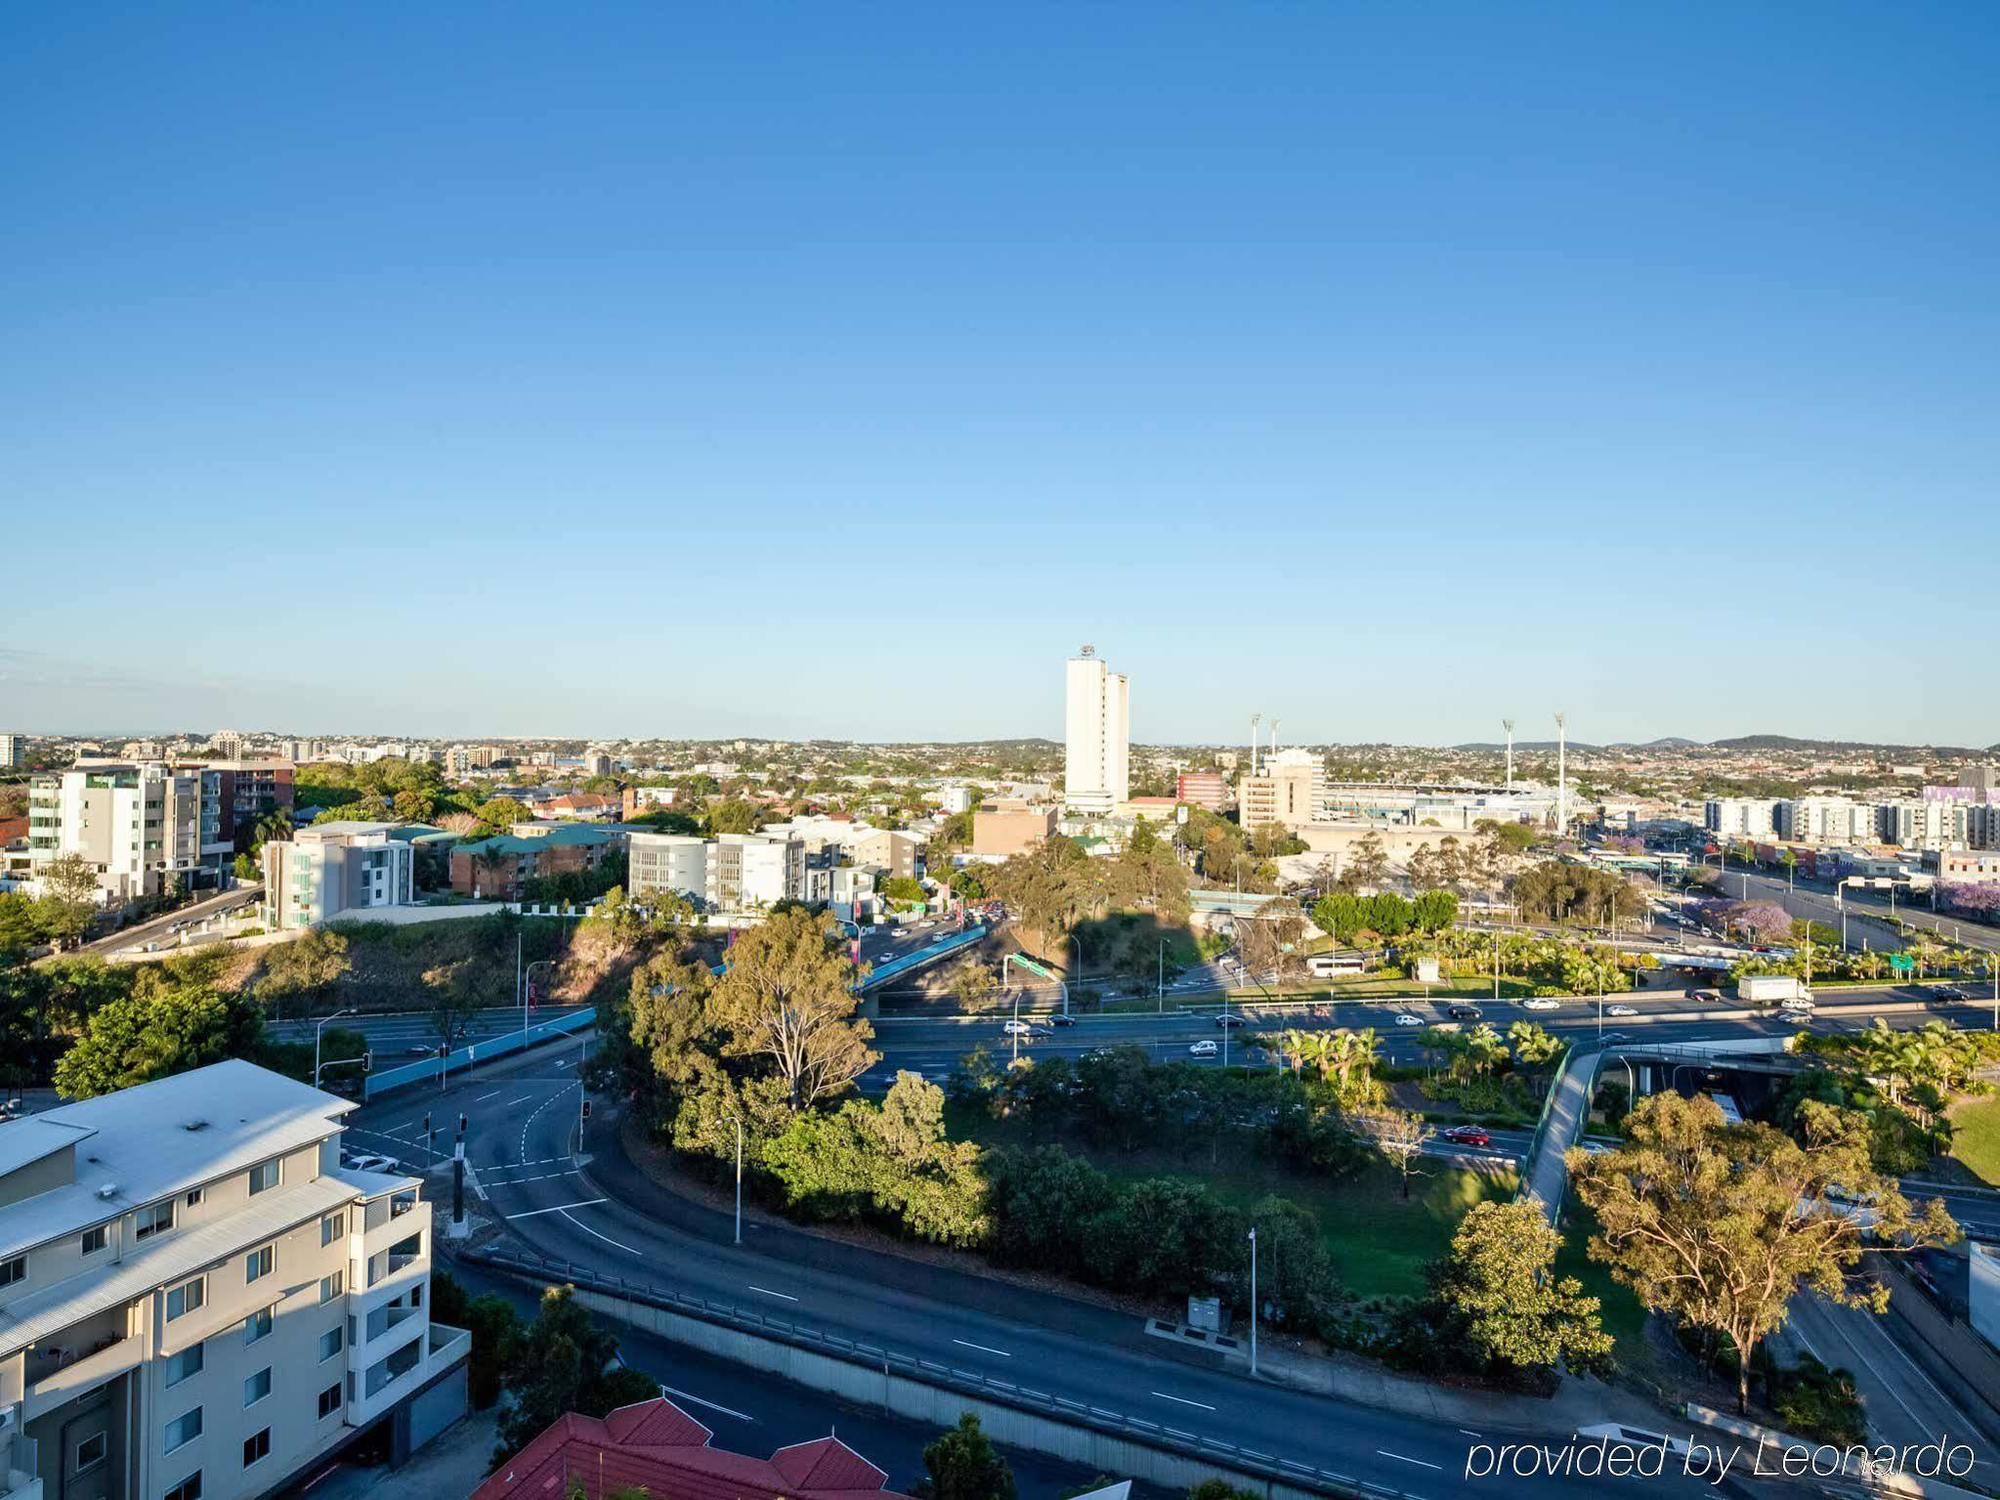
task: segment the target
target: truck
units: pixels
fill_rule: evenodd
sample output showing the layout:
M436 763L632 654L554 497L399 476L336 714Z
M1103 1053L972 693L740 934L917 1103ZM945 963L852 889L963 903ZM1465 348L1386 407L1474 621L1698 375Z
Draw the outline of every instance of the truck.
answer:
M1737 985L1738 998L1747 1003L1761 1005L1778 1004L1788 1008L1810 1008L1812 1004L1811 994L1797 977L1786 975L1745 976Z
M1307 959L1308 972L1314 977L1329 978L1344 974L1359 974L1365 971L1365 961L1360 953L1320 953L1311 955Z

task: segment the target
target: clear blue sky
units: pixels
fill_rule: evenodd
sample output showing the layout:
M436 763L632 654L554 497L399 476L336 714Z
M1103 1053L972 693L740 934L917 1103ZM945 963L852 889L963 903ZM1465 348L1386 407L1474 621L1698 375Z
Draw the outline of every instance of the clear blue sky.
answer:
M1305 739L1491 739L1508 712L1533 736L1562 705L1581 739L1765 732L1987 743L1999 739L2000 10L1991 4L1073 4L8 6L0 62L0 511L0 727L41 730L229 726L394 732L953 737L1060 733L1060 660L1086 640L1133 677L1133 733L1147 741L1236 737L1255 708Z

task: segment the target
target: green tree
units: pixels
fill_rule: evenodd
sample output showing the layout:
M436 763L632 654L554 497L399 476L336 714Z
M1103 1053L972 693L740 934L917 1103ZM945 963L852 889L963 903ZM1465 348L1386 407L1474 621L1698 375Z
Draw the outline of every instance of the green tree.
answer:
M1345 872L1357 885L1377 887L1387 875L1389 861L1381 839L1375 832L1370 831L1357 841L1348 852Z
M1628 1145L1599 1155L1572 1149L1567 1163L1579 1198L1598 1218L1588 1251L1649 1308L1728 1339L1738 1358L1738 1411L1747 1414L1753 1355L1766 1337L1783 1325L1792 1296L1806 1288L1839 1305L1884 1310L1888 1287L1856 1277L1864 1249L1893 1254L1954 1242L1959 1231L1938 1200L1918 1211L1871 1162L1868 1122L1858 1114L1809 1101L1800 1106L1803 1142L1759 1122L1728 1126L1714 1100L1666 1093L1643 1100L1624 1122Z
M1449 927L1456 921L1460 903L1456 894L1447 889L1432 889L1421 892L1412 904L1412 917L1415 927L1420 931L1434 933Z
M499 1399L505 1375L522 1333L522 1321L511 1304L493 1293L472 1297L448 1270L432 1268L432 1319L449 1326L467 1328L472 1338L468 1359L469 1397L474 1409L487 1410Z
M627 1366L612 1366L618 1343L574 1298L573 1286L546 1287L534 1321L513 1340L506 1366L505 1387L513 1402L501 1416L496 1463L518 1452L541 1431L569 1412L600 1418L619 1407L660 1396L658 1381Z
M448 1055L460 1044L480 1003L476 976L471 958L460 958L435 965L422 972L423 1010L432 1028L440 1055Z
M262 1022L254 1004L240 995L223 996L207 985L168 982L108 1002L91 1016L81 1036L55 1066L55 1085L65 1099L88 1099L230 1058L254 1056L262 1037Z
M911 876L891 876L880 883L880 892L888 900L900 903L923 904L927 898L922 884Z
M727 971L713 988L709 1013L727 1034L723 1054L766 1058L783 1081L793 1108L802 1109L844 1090L878 1059L867 1043L873 1038L872 1026L859 1016L860 1000L851 988L856 974L839 940L839 931L829 918L795 910L776 914L743 935L730 949Z
M285 998L299 998L308 1017L350 970L349 938L333 928L319 927L309 929L290 941L264 950L263 974L256 987L259 998L270 1003L273 1019L280 1015Z
M1410 1197L1412 1176L1427 1144L1435 1137L1436 1131L1420 1114L1398 1108L1387 1107L1356 1112L1352 1120L1353 1127L1365 1142L1382 1155L1400 1174L1405 1201Z
M913 1492L923 1500L1015 1500L1016 1486L1011 1470L985 1433L975 1412L963 1412L956 1427L947 1431L925 1447L923 1457L926 1473Z
M59 947L72 945L84 938L99 907L99 886L95 867L80 854L64 854L40 867L36 880L42 930L49 940Z
M1576 1277L1556 1276L1553 1269L1562 1238L1531 1201L1477 1203L1458 1224L1449 1254L1433 1277L1434 1294L1456 1319L1466 1345L1494 1368L1537 1369L1565 1365L1575 1370L1602 1370L1609 1357L1613 1340L1601 1327L1599 1299L1586 1295Z

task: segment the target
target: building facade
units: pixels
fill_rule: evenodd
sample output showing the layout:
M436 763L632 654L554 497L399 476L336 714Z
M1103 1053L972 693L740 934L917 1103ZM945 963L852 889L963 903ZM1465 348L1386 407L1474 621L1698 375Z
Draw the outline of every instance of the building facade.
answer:
M1010 799L995 799L983 803L973 814L973 854L981 859L1000 860L1027 851L1054 834L1058 822L1054 806Z
M1224 775L1218 771L1179 772L1176 784L1176 801L1219 812L1229 804L1229 785Z
M1708 800L1704 806L1704 825L1709 833L1725 838L1768 838L1776 835L1775 803L1770 799L1725 798Z
M1946 849L1965 846L1969 839L1969 805L1961 801L1917 798L1881 803L1876 808L1876 834L1881 841L1919 850Z
M799 837L767 834L725 834L709 839L680 835L637 833L631 834L627 892L634 898L671 891L703 904L707 910L732 912L754 910L785 900L810 899L806 843Z
M1066 664L1065 727L1065 806L1073 812L1102 815L1111 813L1129 795L1129 702L1127 677L1112 673L1088 645Z
M1876 836L1875 806L1844 797L1811 796L1781 800L1773 806L1774 831L1784 839L1799 843L1824 844L1856 844L1873 842Z
M526 882L563 873L594 871L613 855L625 848L627 836L621 831L569 823L526 837L510 834L456 846L449 855L449 877L452 890L493 900L520 901Z
M273 931L302 929L320 924L347 913L414 903L416 852L412 843L393 837L398 823L338 821L311 825L297 831L291 841L268 840L261 851L264 882L262 925Z
M1253 772L1245 772L1238 785L1239 822L1246 831L1274 824L1292 830L1322 819L1325 796L1325 772L1320 758L1305 749L1293 748L1274 752Z
M344 1170L340 1160L341 1117L352 1104L242 1061L228 1061L0 1125L0 1497L40 1495L52 1500L236 1500L276 1489L363 1432L388 1421L421 1440L463 1411L467 1334L428 1321L432 1221L418 1178Z
M176 769L154 762L142 764L101 763L36 777L30 784L30 870L38 877L48 864L63 856L80 856L96 870L101 898L122 902L165 893L175 881L190 882L203 867L204 796L202 771Z

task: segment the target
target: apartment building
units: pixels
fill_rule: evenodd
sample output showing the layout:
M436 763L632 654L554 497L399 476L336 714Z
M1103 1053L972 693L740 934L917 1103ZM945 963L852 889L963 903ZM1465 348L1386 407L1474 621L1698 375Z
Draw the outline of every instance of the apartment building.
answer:
M20 736L10 733L0 733L0 770L9 770L18 768L23 763L24 749Z
M456 892L498 900L519 900L526 882L566 872L592 872L625 847L626 836L622 831L583 824L568 824L549 828L528 838L512 834L459 845L449 855L450 884Z
M202 771L151 764L97 763L35 777L30 784L30 863L35 875L62 856L79 855L96 869L101 897L121 902L161 894L176 878L190 881L203 866L204 796Z
M247 851L258 823L275 812L290 813L295 804L295 769L292 762L276 759L199 762L204 778L204 854L220 854L232 859L235 853Z
M1254 770L1241 777L1238 788L1239 818L1242 828L1252 830L1273 824L1292 830L1322 819L1326 790L1324 766L1319 757L1304 749L1290 748L1273 752Z
M1775 803L1771 799L1726 798L1708 800L1704 806L1704 825L1708 832L1726 838L1770 838L1776 834Z
M805 842L796 836L768 834L724 834L708 839L684 835L633 833L630 837L628 893L635 898L670 891L697 901L711 911L743 911L766 907L782 900L809 899L808 860Z
M1779 836L1791 842L1818 844L1860 844L1873 842L1876 837L1876 814L1874 805L1843 797L1811 796L1778 801L1773 808L1774 829Z
M924 840L907 831L868 828L856 830L850 842L843 846L845 854L854 864L884 871L891 877L915 877Z
M1013 799L992 799L982 804L974 813L973 854L980 859L1001 860L1026 851L1054 834L1057 820L1054 806Z
M263 885L262 922L271 931L304 929L352 912L414 903L416 853L413 844L396 836L400 823L351 821L317 823L297 831L291 841L270 840L262 848Z
M1875 809L1877 837L1883 842L1923 850L1963 847L1968 843L1970 821L1968 803L1952 800L1916 798L1878 804Z
M234 1500L271 1493L363 1433L389 1425L393 1452L407 1453L464 1412L467 1333L428 1322L432 1220L418 1178L343 1169L338 1149L347 1102L242 1061L232 1060L0 1126L0 1500Z
M1129 796L1129 684L1125 675L1112 673L1089 645L1066 663L1064 806L1073 813L1108 815Z
M620 817L626 821L631 821L649 812L674 807L679 789L669 786L628 786L621 790L619 810Z
M1936 877L1941 882L1951 884L1989 884L2000 883L2000 851L1981 849L1977 850L1942 850L1937 853Z
M1179 772L1176 784L1176 801L1220 812L1228 805L1230 794L1228 781L1220 771Z
M2000 849L2000 802L1973 805L1967 807L1967 842L1973 849L1986 850Z

